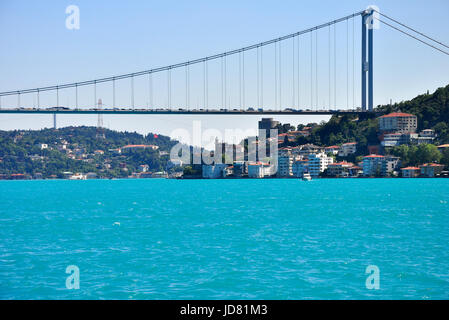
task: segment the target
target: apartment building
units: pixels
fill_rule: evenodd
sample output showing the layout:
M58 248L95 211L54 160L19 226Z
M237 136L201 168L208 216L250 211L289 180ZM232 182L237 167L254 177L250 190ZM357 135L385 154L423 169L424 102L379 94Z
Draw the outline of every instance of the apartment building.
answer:
M379 127L380 131L384 132L399 133L415 133L417 129L417 117L411 114L398 112L394 112L396 113L392 113L379 117Z

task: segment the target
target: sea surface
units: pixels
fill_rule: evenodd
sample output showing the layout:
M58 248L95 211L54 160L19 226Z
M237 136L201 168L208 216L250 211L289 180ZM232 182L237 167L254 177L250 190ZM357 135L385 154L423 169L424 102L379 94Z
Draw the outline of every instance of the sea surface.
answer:
M191 180L142 179L138 180L38 181L0 181L0 299L449 299L449 179L325 179L308 182L294 179L236 180ZM79 268L79 289L67 289L66 284L68 265ZM379 289L368 289L366 267L375 265L379 271Z

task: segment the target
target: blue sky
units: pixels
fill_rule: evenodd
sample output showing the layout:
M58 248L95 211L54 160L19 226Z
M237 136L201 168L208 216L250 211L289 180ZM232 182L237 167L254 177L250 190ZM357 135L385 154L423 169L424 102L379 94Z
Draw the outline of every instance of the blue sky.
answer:
M411 1L260 1L120 1L15 1L1 0L0 5L0 91L30 88L86 80L147 69L197 58L248 45L305 29L361 10L372 4L377 5L381 11L445 43L449 43L449 35L446 16L449 11L449 2L445 0ZM449 84L449 57L424 46L384 26L375 32L375 105L409 99L421 93ZM191 129L193 117L134 116L105 116L104 124L111 129L168 134L177 128ZM49 127L53 124L50 116L1 115L0 130ZM235 117L201 117L204 128L256 128L258 117ZM338 64L338 105L346 105L346 63L345 47L342 45ZM320 69L319 84L320 90L319 104L328 105L326 55L320 52ZM80 30L68 30L65 26L65 8L73 3L80 8ZM96 116L71 117L59 116L57 125L96 125ZM136 80L136 102L144 107L148 101L144 82L140 83ZM295 124L326 119L322 117L279 117L281 121ZM123 105L128 103L129 82L118 85L117 99ZM103 98L105 104L111 103L110 89L99 86L97 96ZM92 100L92 91L80 91L80 102L88 105ZM255 101L255 85L248 75L248 100ZM74 98L70 93L61 93L60 104L73 104ZM200 103L201 95L197 89L192 95L191 104L195 106ZM182 103L184 94L173 90L173 103ZM2 98L2 106L16 105L16 98ZM36 97L22 97L24 104L32 105L36 103ZM356 20L356 46L359 47L360 22ZM55 97L42 95L42 104L51 104ZM211 87L211 100L219 101L219 92ZM326 33L318 34L325 48ZM339 30L343 38L346 31L344 25ZM356 84L361 77L356 66ZM304 87L304 105L309 96ZM287 97L289 81L286 77L285 82ZM235 104L238 98L232 97L230 104ZM307 61L304 61L303 69L308 71ZM285 107L289 106L289 97L285 100ZM356 99L359 105L359 93L357 88ZM159 99L166 97L161 92ZM360 54L356 49L355 58ZM352 88L350 102L352 106Z

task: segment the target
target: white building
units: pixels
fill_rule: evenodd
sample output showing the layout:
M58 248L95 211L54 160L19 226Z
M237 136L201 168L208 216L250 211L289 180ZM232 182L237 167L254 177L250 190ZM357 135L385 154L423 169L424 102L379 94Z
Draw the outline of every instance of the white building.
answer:
M346 143L342 144L339 150L338 155L341 157L346 157L351 154L353 154L356 152L357 148L357 143L355 142L349 142L351 143Z
M328 146L330 147L325 147L325 151L328 155L330 153L334 155L338 155L338 154L340 151L340 146Z
M363 175L366 176L371 176L382 175L382 173L385 161L385 157L380 155L368 155L370 156L365 156L363 159Z
M332 157L328 157L323 151L322 153L314 154L310 154L308 157L308 167L310 175L314 178L319 177L320 173L327 169L328 165L333 163L333 159Z
M278 170L277 175L280 177L291 177L293 174L292 169L294 156L290 154L284 154L278 156Z
M434 141L436 137L435 131L431 129L424 129L426 130L422 130L417 137L413 137L412 139L412 143L417 144L432 144Z
M412 142L413 141L418 139L418 134L414 133L387 133L389 134L384 134L383 140L381 143L382 146L387 147L392 147L407 144L411 144Z
M298 159L295 161L294 161L292 169L292 172L295 177L302 178L304 173L309 171L308 166L308 160L304 160Z
M262 178L271 176L275 174L275 170L276 170L275 166L265 163L258 162L254 163L249 163L248 166L248 177L251 178Z

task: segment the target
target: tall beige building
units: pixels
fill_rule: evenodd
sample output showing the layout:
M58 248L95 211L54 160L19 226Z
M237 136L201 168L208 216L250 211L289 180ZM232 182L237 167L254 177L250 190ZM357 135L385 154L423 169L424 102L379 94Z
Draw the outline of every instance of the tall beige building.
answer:
M397 113L392 113L379 117L379 128L381 132L388 133L388 132L395 133L415 133L417 129L417 118L415 115L411 114L396 112Z

